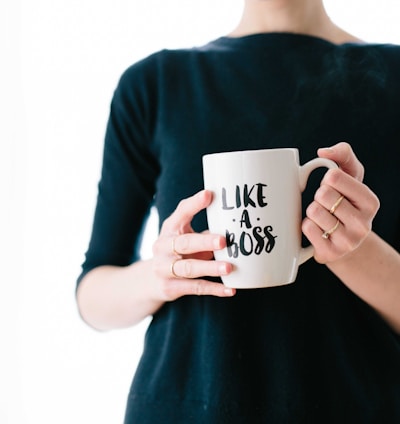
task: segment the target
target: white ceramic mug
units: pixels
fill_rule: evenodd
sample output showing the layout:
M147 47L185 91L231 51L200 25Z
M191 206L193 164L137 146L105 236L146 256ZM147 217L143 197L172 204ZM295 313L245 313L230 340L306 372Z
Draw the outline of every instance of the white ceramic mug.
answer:
M207 216L210 233L225 235L227 242L227 248L215 252L215 259L232 263L235 267L232 273L221 278L227 287L241 288L253 288L279 286L294 282L300 265L313 256L313 246L301 247L301 194L305 189L310 173L318 167L337 168L336 164L329 159L316 158L300 167L298 149L292 148L227 152L204 155L203 160L204 188L212 191L214 195L212 203L207 209Z

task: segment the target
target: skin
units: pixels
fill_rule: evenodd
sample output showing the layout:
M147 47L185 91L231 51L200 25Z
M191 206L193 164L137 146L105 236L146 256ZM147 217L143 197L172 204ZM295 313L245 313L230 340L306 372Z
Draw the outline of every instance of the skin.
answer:
M245 0L244 10L239 24L229 35L234 37L238 37L261 32L288 32L311 35L325 39L337 44L341 44L347 42L360 42L361 40L340 28L331 21L324 7L322 0Z
M135 263L126 267L102 266L90 271L81 282L77 295L78 308L83 319L92 327L99 330L107 330L132 326L148 316L153 314L166 302L170 302L186 295L209 295L221 297L235 296L236 290L200 278L205 275L220 276L232 272L232 264L215 261L213 251L225 248L225 237L207 233L198 234L191 229L191 222L194 216L209 205L212 200L212 192L202 191L189 198L182 200L170 217L163 223L159 237L154 244L152 259ZM313 201L307 209L305 218L302 224L302 231L314 247L316 261L327 266L346 286L378 312L394 331L400 334L400 254L371 230L373 220L379 208L379 199L363 182L364 169L348 143L341 142L331 147L318 150L318 156L334 160L340 168L327 171ZM361 41L337 27L328 17L320 0L246 0L241 21L229 36L236 37L259 32L283 31L300 33L321 37L334 43L355 42ZM339 227L327 240L322 237L323 232L334 227L339 218ZM328 211L342 194L344 199L333 215ZM176 276L171 273L171 264Z

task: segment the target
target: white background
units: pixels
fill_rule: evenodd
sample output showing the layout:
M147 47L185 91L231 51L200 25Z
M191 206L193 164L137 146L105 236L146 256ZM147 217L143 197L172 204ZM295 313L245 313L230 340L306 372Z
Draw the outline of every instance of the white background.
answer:
M239 18L243 0L203 0L197 3L186 0L4 0L0 7L0 247L0 282L0 423L11 424L112 424L121 423L128 389L142 348L144 334L148 321L132 329L100 334L90 329L79 319L74 300L75 284L88 242L100 169L103 138L111 96L121 72L130 64L156 50L202 44L232 30ZM400 43L398 0L330 0L325 3L329 13L338 24L367 41ZM143 251L149 255L149 245L155 236L154 225Z

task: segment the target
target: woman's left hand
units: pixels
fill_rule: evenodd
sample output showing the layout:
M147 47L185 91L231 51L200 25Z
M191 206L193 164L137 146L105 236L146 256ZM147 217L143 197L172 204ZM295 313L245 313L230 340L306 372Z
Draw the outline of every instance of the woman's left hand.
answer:
M314 200L308 207L306 211L306 217L303 221L302 228L303 232L315 249L314 257L317 262L327 264L335 261L356 250L363 242L371 231L372 222L379 208L379 201L377 197L363 182L364 168L355 155L349 143L342 142L331 147L318 150L318 156L330 159L337 163L340 168L328 170L315 194Z

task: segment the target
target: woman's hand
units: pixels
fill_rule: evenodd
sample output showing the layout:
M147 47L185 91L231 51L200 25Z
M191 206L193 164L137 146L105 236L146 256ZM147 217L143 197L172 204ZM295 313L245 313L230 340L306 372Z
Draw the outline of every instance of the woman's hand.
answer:
M376 195L363 183L364 171L363 165L358 160L348 143L342 142L332 147L318 150L318 156L336 161L340 169L330 169L325 175L318 190L315 194L314 200L307 209L305 218L302 225L303 232L315 249L314 259L318 262L328 264L342 258L357 249L364 241L370 233L373 220L379 208L379 201Z
M230 263L215 261L213 252L226 247L226 242L223 236L206 233L195 233L190 225L194 216L209 205L212 199L212 193L208 191L202 191L189 198L182 200L169 218L164 221L159 237L153 246L153 267L156 289L163 301L171 301L185 295L210 295L222 297L235 295L235 289L227 288L222 284L211 282L201 278L205 276L217 277L228 274L233 270Z

